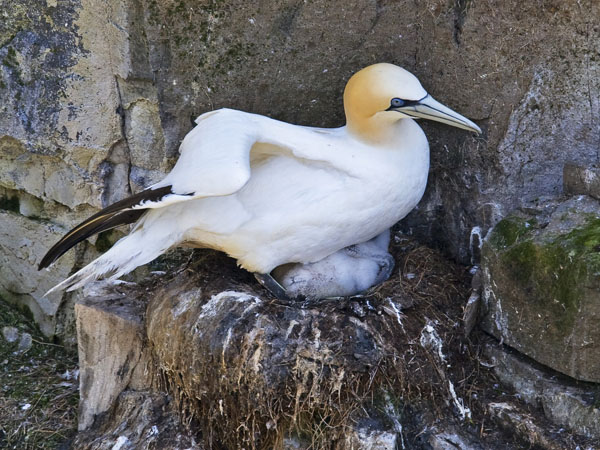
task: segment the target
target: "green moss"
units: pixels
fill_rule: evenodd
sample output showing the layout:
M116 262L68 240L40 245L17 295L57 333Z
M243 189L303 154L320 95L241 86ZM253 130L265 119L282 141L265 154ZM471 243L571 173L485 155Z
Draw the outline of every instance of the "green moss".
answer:
M564 241L571 247L575 254L570 256L580 257L585 260L588 266L595 272L600 270L600 218L590 217L587 221L585 226L573 230L565 236Z
M98 236L95 246L97 250L101 252L105 252L113 246L115 241L112 235L113 234L111 230L107 230L109 231L101 232Z
M12 72L15 82L20 86L25 85L21 76L21 72L18 61L16 51L11 45L7 49L7 54L2 60L2 65L8 68ZM2 82L3 87L6 87L5 83Z
M8 197L0 197L0 209L18 213L20 212L20 209L19 200L17 196L12 196Z
M537 220L533 219L526 220L518 217L509 217L500 221L494 228L490 237L489 242L497 251L508 247L516 243L519 239L528 235L537 224Z
M505 225L499 234L504 240L499 243L510 247L501 256L501 261L517 288L525 292L532 292L531 300L541 303L545 311L549 312L558 328L563 331L573 326L577 315L586 279L600 272L600 218L587 221L585 226L573 230L569 233L557 236L550 242L540 243L530 239L523 240L524 233L517 227Z
M8 46L7 53L2 62L3 65L9 68L13 69L17 69L18 67L18 61L16 57L16 51L12 46Z
M555 318L554 322L559 329L564 330L572 327L578 310L582 287L582 282L586 274L586 266L581 260L574 258L569 260L568 253L561 245L551 244L539 245L531 241L527 241L517 244L502 255L501 259L515 283L517 288L525 292L532 292L531 300L539 302L545 311Z

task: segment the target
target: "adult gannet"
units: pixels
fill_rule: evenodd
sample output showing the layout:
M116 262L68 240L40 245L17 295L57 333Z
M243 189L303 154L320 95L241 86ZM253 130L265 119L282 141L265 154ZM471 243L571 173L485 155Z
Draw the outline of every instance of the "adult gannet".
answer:
M152 260L175 245L218 249L235 258L241 267L256 274L258 279L280 297L285 297L286 285L296 294L313 289L319 274L329 274L321 293L346 295L380 281L381 273L368 262L386 260L389 228L414 209L424 193L429 169L429 144L415 118L430 119L479 133L477 125L433 99L410 72L392 64L380 63L364 68L352 76L346 86L343 98L347 123L342 128L330 129L297 126L247 112L225 109L205 113L196 119L197 126L186 135L180 147L180 157L173 169L164 179L145 190L104 209L74 228L49 250L40 263L39 269L47 267L74 245L92 235L119 225L135 223L131 232L105 253L52 289L75 289L103 275L115 279ZM282 265L285 269L279 274L283 289L269 274ZM371 269L359 275L361 262ZM301 277L304 283L294 283Z

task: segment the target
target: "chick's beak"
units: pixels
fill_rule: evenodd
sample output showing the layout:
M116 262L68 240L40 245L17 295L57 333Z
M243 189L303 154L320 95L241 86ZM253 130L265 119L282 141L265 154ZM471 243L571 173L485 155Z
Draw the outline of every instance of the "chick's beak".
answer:
M412 117L428 119L440 122L463 129L476 132L481 135L481 129L474 123L468 119L440 103L428 94L418 101L411 102L407 105L392 109Z

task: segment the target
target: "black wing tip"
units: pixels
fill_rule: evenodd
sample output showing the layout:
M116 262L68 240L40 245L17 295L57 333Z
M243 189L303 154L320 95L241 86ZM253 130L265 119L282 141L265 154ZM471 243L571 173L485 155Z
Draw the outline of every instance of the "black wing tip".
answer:
M45 268L49 267L49 266L51 263L45 260L47 259L43 258L41 262L38 265L37 270L39 271Z
M63 249L64 245L64 237L51 247L45 255L40 262L38 266L38 271L48 267L51 265L71 247L68 247Z
M82 240L90 235L86 235L75 241L68 239L62 238L52 247L48 251L45 255L40 262L38 266L38 271L48 267L51 265L59 258L71 248Z
M144 213L145 208L133 209L129 209L134 206L138 206L146 201L158 201L167 195L173 194L171 185L153 189L148 189L111 205L82 222L64 236L52 247L48 251L38 265L38 271L48 267L75 245L93 235L119 225L133 223ZM98 224L91 226L98 218L101 218Z
M39 271L48 267L55 261L55 259L51 259L50 255L47 253L42 259L38 265L37 271L38 270Z

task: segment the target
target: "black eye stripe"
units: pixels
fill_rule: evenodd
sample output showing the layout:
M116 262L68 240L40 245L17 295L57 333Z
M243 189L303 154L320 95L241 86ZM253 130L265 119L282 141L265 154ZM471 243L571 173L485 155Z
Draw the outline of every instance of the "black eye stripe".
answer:
M419 103L419 100L406 100L398 98L393 98L390 103L390 109L395 108L411 106L413 106Z
M425 95L424 97L418 100L406 100L399 98L393 98L390 102L390 106L387 110L387 111L402 107L407 107L414 106L420 104L420 102L428 96L429 95Z

